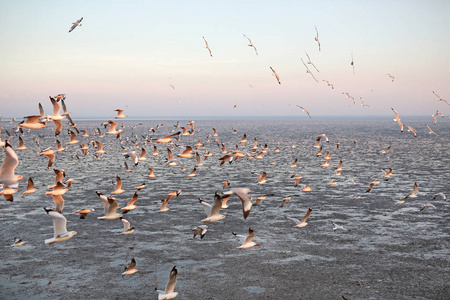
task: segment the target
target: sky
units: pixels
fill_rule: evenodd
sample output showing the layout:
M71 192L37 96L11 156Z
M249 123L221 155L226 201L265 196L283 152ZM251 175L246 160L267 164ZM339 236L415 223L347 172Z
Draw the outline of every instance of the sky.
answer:
M47 114L51 114L50 96L66 93L66 103L73 119L96 117L113 118L115 109L124 109L124 114L135 118L232 116L307 116L297 105L306 108L312 116L366 116L393 115L391 106L401 115L431 115L438 110L450 116L450 105L437 101L434 91L450 103L450 1L338 1L213 1L98 1L0 1L0 116L21 118L39 113L38 104L42 103ZM319 71L308 65L317 82L307 72L301 60L307 61L306 52ZM71 24L82 17L82 25L69 32ZM251 39L258 52L249 46L244 34ZM274 78L270 66L279 74L281 84ZM319 32L320 52L316 40L316 26ZM206 39L212 52L210 56L202 37ZM345 96L344 91L354 97L356 104ZM336 87L332 90L323 80L327 80ZM360 96L368 106L361 107ZM396 77L393 83L388 73ZM353 56L354 74L351 64Z

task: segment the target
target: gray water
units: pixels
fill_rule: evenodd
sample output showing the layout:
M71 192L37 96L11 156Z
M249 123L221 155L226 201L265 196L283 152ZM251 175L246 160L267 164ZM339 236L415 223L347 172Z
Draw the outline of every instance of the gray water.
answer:
M449 297L449 203L440 198L432 200L434 193L443 192L450 198L450 157L448 149L450 138L450 121L442 119L436 125L424 120L404 121L417 130L417 138L407 131L401 133L396 122L380 120L361 121L355 120L196 120L194 136L183 136L172 145L154 143L173 129L178 120L125 120L116 121L125 128L120 140L112 136L101 137L92 134L103 120L77 121L78 128L89 130L90 137L77 136L83 144L97 139L102 142L107 153L98 159L92 154L95 150L91 145L87 156L82 155L78 145L69 145L67 151L59 153L51 169L47 169L47 159L36 154L46 147L57 148L51 129L26 131L23 138L28 149L17 152L20 162L15 174L33 178L38 192L20 198L27 181L21 181L13 202L1 202L0 217L4 226L0 233L1 249L0 298L9 299L157 299L155 288L164 289L171 268L176 264L179 274L176 289L180 294L176 299L341 299L342 294L350 299L445 299ZM193 239L192 229L206 217L198 197L212 204L215 191L223 192L222 183L225 179L231 182L230 188L248 187L253 198L270 193L275 194L253 207L248 218L244 221L240 200L234 195L228 202L229 208L220 211L227 218L212 223L204 239ZM53 207L52 197L44 195L54 178L53 168L66 170L66 178L74 178L71 189L64 195L65 205L63 213L67 219L67 229L80 233L70 240L52 245L45 245L44 240L53 236L52 221L42 207ZM145 182L147 187L138 192L137 208L124 216L136 230L133 234L121 236L123 228L121 220L97 220L103 213L103 206L95 191L100 191L107 195L113 191L116 174L122 178L126 192L116 196L120 207L125 206L135 192L134 187ZM196 164L194 158L182 159L183 166L166 166L167 147L173 148L173 153L178 154L182 145L194 145L200 139L206 148L197 150L203 159L207 150L213 153L197 170L197 177L186 177ZM239 148L250 153L256 137L259 150L267 143L268 150L261 159L241 158L231 164L220 165L221 149L214 140L232 150L246 133L248 141ZM250 226L255 230L257 247L241 250L239 242L231 233L246 234ZM130 160L124 158L121 146L140 152L141 146L147 150L147 159L134 166ZM330 166L322 169L323 157L317 157L316 137L324 132L331 142L322 141L323 153L331 152ZM160 200L179 188L183 195L170 199L168 212L158 213ZM284 216L301 218L310 206L312 213L306 228L294 228L295 223ZM121 273L134 256L139 272L122 278ZM6 138L5 129L12 133L11 124L2 121L2 140L9 139L14 148L18 146L18 137ZM418 198L408 198L404 204L397 205L398 201L411 193L416 181L419 188ZM83 208L96 208L83 221L73 212ZM267 183L258 186L254 173L268 172ZM393 168L393 176L385 181L380 169ZM10 247L15 236L28 242L24 246ZM69 140L66 124L58 139L64 144ZM297 187L291 177L295 172L303 177ZM346 231L334 231L330 221L344 226ZM343 163L342 176L334 176L340 159ZM364 192L373 180L382 181L368 193ZM301 185L310 185L314 191L303 193ZM279 207L285 196L293 196L283 208ZM156 178L147 177L149 167L155 169ZM439 136L429 134L425 124L430 125ZM154 133L148 130L160 123L165 124ZM159 150L159 156L151 156L155 144ZM437 208L419 209L430 202ZM133 172L126 172L124 166L126 160ZM296 158L298 167L288 168ZM339 183L334 186L328 185L333 178ZM207 136L213 134L213 128L217 129L218 137ZM386 155L378 153L391 146ZM187 120L180 120L180 126L185 126ZM40 147L34 140L40 138ZM272 151L279 146L281 152Z

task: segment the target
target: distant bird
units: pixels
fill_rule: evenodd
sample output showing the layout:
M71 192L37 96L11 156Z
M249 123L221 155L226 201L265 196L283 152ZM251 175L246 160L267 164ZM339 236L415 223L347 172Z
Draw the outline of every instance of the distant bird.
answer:
M120 209L124 212L122 213L125 214L130 211L136 208L137 206L135 204L138 199L138 195L137 192L135 192L131 200L129 201L125 207L124 207Z
M233 232L233 236L234 234L236 238L238 238L241 243L241 246L237 247L240 249L251 248L249 247L257 246L258 244L252 241L255 236L255 234L254 230L250 227L248 231L248 235L247 236L243 235L239 235Z
M305 50L305 53L308 59L307 64L309 64L313 66L316 70L318 73L319 71L317 68L312 62L309 56L306 52Z
M4 196L6 201L8 201L13 202L14 198L13 194L19 191L18 189L14 189L10 187L6 186L0 191L0 195L2 195Z
M344 230L346 229L342 226L336 224L332 221L330 221L333 226L333 229L334 231L339 230Z
M334 89L334 85L332 84L327 80L321 80L327 83L327 86L331 86L332 89Z
M117 112L117 116L115 116L115 120L116 119L126 118L127 116L123 114L123 111L125 110L121 109L116 109L115 111Z
M360 98L362 108L363 107L371 107L368 105L366 105L364 100L361 96Z
M177 281L177 274L178 274L176 266L174 266L171 271L169 275L169 279L164 291L158 290L156 290L158 294L158 300L162 300L171 299L175 298L179 293L174 291Z
M254 206L258 205L261 201L266 199L266 198L270 196L274 196L274 194L267 194L257 197L257 201L256 199L255 203L252 204L252 206Z
M204 39L205 43L205 48L207 48L211 57L212 57L212 53L210 48L209 47L208 43L204 37L201 37Z
M117 174L116 179L115 190L112 192L110 193L114 195L116 194L120 194L126 191L122 189L122 186L123 184L121 179Z
M395 115L395 118L392 120L395 122L397 122L400 128L401 132L403 132L403 125L400 118L398 113L392 108L391 108Z
M433 200L434 200L438 197L440 197L444 200L446 200L446 195L444 193L440 192L438 193L433 195L432 201Z
M200 225L196 227L191 230L194 231L194 235L193 238L194 238L200 233L201 240L202 239L203 239L206 233L208 228L210 228L206 225Z
M308 225L307 220L311 214L312 210L311 206L301 220L295 219L297 218L285 217L292 220L296 223L295 227L298 228L302 228L307 226Z
M253 173L257 178L258 182L256 183L260 185L263 184L267 182L266 177L267 177L267 173L265 172L261 173L263 174Z
M407 131L412 133L415 137L417 137L415 129L410 126L407 126Z
M355 73L354 64L353 53L351 53L351 64L353 71L353 76Z
M26 196L25 195L33 193L37 191L38 190L34 188L34 183L31 177L28 179L28 183L26 191L25 191L21 194L23 195L22 197Z
M11 247L15 247L20 246L26 244L26 242L21 239L17 238L14 238L14 244L11 245Z
M411 198L415 198L417 197L418 187L417 182L415 182L414 185L413 190L410 195L409 195L405 197L399 201L398 200L397 204L401 204L405 202L406 199Z
M276 78L279 84L281 84L280 79L276 71L271 67L269 68L272 70L273 74Z
M429 131L429 134L433 134L437 136L439 135L437 134L427 125L426 125Z
M306 72L310 74L317 83L318 81L314 75L310 70L301 57L301 60L305 67L307 71Z
M395 78L395 77L389 73L387 74L392 81L393 83Z
M125 235L133 233L135 229L134 227L131 227L130 222L125 219L121 217L122 218L120 218L124 226L124 232L123 230L122 235Z
M427 208L435 208L437 207L430 203L427 204L423 205L420 210L421 211L422 211Z
M381 170L383 173L384 174L384 178L386 178L386 180L392 176L393 174L393 169L391 168L387 171L386 171L382 169Z
M131 262L125 266L125 269L123 273L122 272L122 277L124 277L126 275L130 275L135 273L139 271L136 268L135 270L136 263L135 258L132 258Z
M56 211L50 209L44 208L48 215L52 218L53 222L54 230L54 237L49 239L45 239L45 244L51 244L64 241L69 239L73 237L74 235L79 234L75 231L72 231L68 232L66 227L67 221L67 219L60 213Z
M438 98L438 101L442 101L446 103L448 105L450 105L448 102L436 93L433 91L432 91L434 95Z
M86 208L85 209L79 210L75 212L75 213L80 215L80 219L85 219L87 215L91 212L95 211L95 209L91 208L93 209Z
M354 104L355 104L355 100L353 96L352 96L347 92L343 92L341 93L345 95L347 99L352 99Z
M374 186L380 184L380 181L376 180L374 181L372 181L369 186L367 190L366 189L366 193L370 192Z
M71 24L73 24L70 29L69 32L69 33L73 31L77 26L82 26L81 21L82 23L83 17L81 18L74 23Z
M258 55L257 49L256 48L253 44L250 38L249 38L244 34L243 33L244 37L245 37L247 38L249 43L249 44L247 45L253 48L254 48L256 55Z
M391 147L390 145L389 147L381 151L380 150L380 154L386 154L387 152Z
M315 26L316 33L315 40L318 44L319 52L321 49L321 47L319 39L319 35L317 27Z
M303 107L298 105L295 105L301 109L311 118L311 116L309 112Z
M39 115L33 115L35 116L30 116L24 117L26 120L18 125L19 128L23 128L36 129L45 128L47 127L45 123L38 120L42 117Z

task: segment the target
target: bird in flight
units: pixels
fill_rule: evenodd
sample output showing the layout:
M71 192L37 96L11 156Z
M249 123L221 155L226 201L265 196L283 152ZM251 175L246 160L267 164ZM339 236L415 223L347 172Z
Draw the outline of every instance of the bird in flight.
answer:
M272 70L273 74L276 78L279 84L281 84L280 79L278 75L275 70L271 67L269 68Z
M446 103L448 105L450 105L448 102L436 93L433 91L432 91L434 95L438 98L438 101L442 101Z
M253 44L250 38L249 38L244 34L243 34L245 38L247 38L249 42L248 46L254 48L256 55L258 55L257 49L256 48Z
M308 67L303 60L302 58L301 60L302 62L306 68L307 69L307 73L311 74L311 75L316 82L318 82L318 81L312 73Z
M318 73L319 71L317 68L312 62L309 56L306 52L305 50L306 57L307 55L308 60L307 64L311 64L316 70Z
M70 29L69 32L69 33L73 31L77 26L81 26L82 25L81 22L83 19L83 17L81 18L74 23L71 24L73 24Z
M320 49L321 45L320 47L319 35L316 25L315 27L316 33L315 40L318 44L319 50L320 51L321 47Z
M209 47L208 43L204 37L201 37L204 39L205 43L205 48L207 48L209 52L211 57L212 57L212 53L210 48Z
M295 105L301 109L311 118L311 116L309 112L303 107L298 105Z

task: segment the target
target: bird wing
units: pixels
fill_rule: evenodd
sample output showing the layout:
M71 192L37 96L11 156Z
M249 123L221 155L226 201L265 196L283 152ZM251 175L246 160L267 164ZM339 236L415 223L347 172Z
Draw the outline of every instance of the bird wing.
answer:
M54 229L54 236L56 237L59 235L67 232L67 230L66 226L67 220L63 215L58 212L54 211L47 212L51 217L53 221Z
M132 198L128 203L127 206L134 205L134 203L138 200L138 196L137 192L135 192Z
M309 217L311 215L312 209L311 207L310 207L304 216L301 220L300 222L302 223L306 222L306 221Z
M119 205L118 206L118 202L111 198L108 198L108 201L109 205L108 209L106 213L106 215L110 215L116 213L116 211Z
M3 163L0 169L0 176L14 176L14 171L18 164L19 164L19 160L17 155L10 144L6 141L5 142L5 155Z
M210 217L212 209L212 206L201 199L199 199L208 218L209 217Z
M177 271L176 266L174 266L171 271L169 275L169 280L165 288L165 294L173 293L175 288L175 286L177 282Z
M124 231L126 232L129 228L130 230L130 222L125 219L121 218L123 219L121 219L124 226Z

